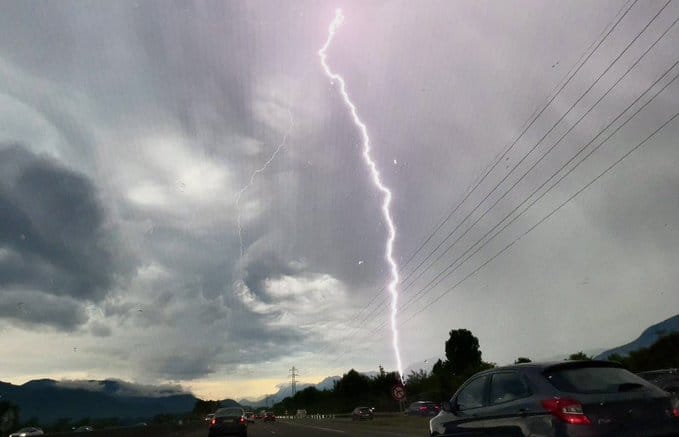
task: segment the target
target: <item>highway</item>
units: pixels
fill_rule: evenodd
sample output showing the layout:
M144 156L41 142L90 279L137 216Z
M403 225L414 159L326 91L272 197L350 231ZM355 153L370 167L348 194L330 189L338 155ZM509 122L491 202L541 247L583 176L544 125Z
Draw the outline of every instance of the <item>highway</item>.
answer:
M265 423L259 421L248 426L248 437L339 437L343 436L350 437L425 437L429 435L424 422L421 430L405 430L387 426L375 426L369 423L353 423L347 420L325 420L321 421L305 420L286 421L280 420L273 423L269 422ZM195 431L185 435L187 437L207 437L208 433L206 428L204 431Z

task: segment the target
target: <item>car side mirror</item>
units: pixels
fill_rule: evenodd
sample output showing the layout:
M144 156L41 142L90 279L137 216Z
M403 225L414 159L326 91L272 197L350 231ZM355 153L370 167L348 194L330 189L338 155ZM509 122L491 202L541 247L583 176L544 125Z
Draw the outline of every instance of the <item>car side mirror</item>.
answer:
M442 402L442 409L447 412L453 412L454 410L454 404L449 401L446 401Z

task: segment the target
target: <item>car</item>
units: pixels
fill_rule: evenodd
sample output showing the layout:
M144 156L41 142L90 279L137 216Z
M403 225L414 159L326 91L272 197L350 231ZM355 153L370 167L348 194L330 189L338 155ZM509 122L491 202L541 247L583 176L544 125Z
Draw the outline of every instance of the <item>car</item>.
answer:
M10 434L9 437L21 437L40 436L44 435L44 433L42 429L37 427L24 427L26 428L22 428L15 432Z
M478 373L467 380L448 402L444 402L440 413L430 420L430 436L456 435L473 436L489 435L566 437L571 436L613 436L620 437L668 435L679 433L679 410L672 408L669 394L638 376L628 371L617 363L592 360L521 364L491 369Z
M433 402L429 401L417 401L409 405L405 412L406 415L417 416L434 416L438 414L441 408Z
M668 392L674 394L679 394L679 369L664 369L662 370L657 370L641 372L638 373L639 376Z
M352 411L351 416L352 420L356 421L359 420L372 420L374 416L372 409L368 407L357 407Z
M207 422L211 422L213 418L214 420L215 415L214 413L210 413L206 415L205 420Z
M241 437L247 437L248 422L245 416L245 411L241 408L235 408L222 408L215 411L215 417L210 421L208 437L214 437L230 435L237 435Z
M91 426L81 426L73 430L77 433L86 432L93 432L94 430L95 429Z
M253 412L245 412L245 416L246 420L250 423L255 423L255 416Z
M267 422L268 421L275 422L276 420L276 416L273 414L275 413L267 412L264 416L263 421Z
M638 373L638 375L669 393L672 396L673 408L679 409L679 369L664 369L662 370L647 371Z

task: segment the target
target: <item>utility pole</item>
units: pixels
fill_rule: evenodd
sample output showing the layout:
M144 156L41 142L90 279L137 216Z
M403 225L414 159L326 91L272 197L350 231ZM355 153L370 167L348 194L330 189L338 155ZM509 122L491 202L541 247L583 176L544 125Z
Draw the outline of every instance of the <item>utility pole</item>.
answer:
M298 370L300 369L296 369L294 366L288 371L290 371L291 383L292 395L294 396L296 393L296 377L299 375Z

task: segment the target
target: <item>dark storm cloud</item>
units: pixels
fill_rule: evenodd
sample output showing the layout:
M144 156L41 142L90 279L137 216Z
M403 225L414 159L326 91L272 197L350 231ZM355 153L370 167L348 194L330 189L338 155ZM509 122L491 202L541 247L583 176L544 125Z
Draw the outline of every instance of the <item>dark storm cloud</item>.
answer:
M86 301L97 301L103 298L122 272L114 236L107 226L103 207L93 184L87 178L64 167L50 158L38 156L18 145L1 145L0 150L0 246L7 252L0 262L0 285L5 289L37 290L47 294L69 297Z
M0 319L5 319L16 325L30 329L38 327L47 327L63 331L72 331L76 329L87 321L87 314L79 301L63 296L55 296L40 292L22 290L18 292L4 289L0 295Z
M264 283L267 279L273 279L285 275L293 275L300 272L300 266L295 266L289 261L282 259L281 255L274 252L271 248L267 248L266 252L260 254L255 258L248 262L243 268L244 272L244 276L243 280L249 289L262 299L268 302L265 290Z

